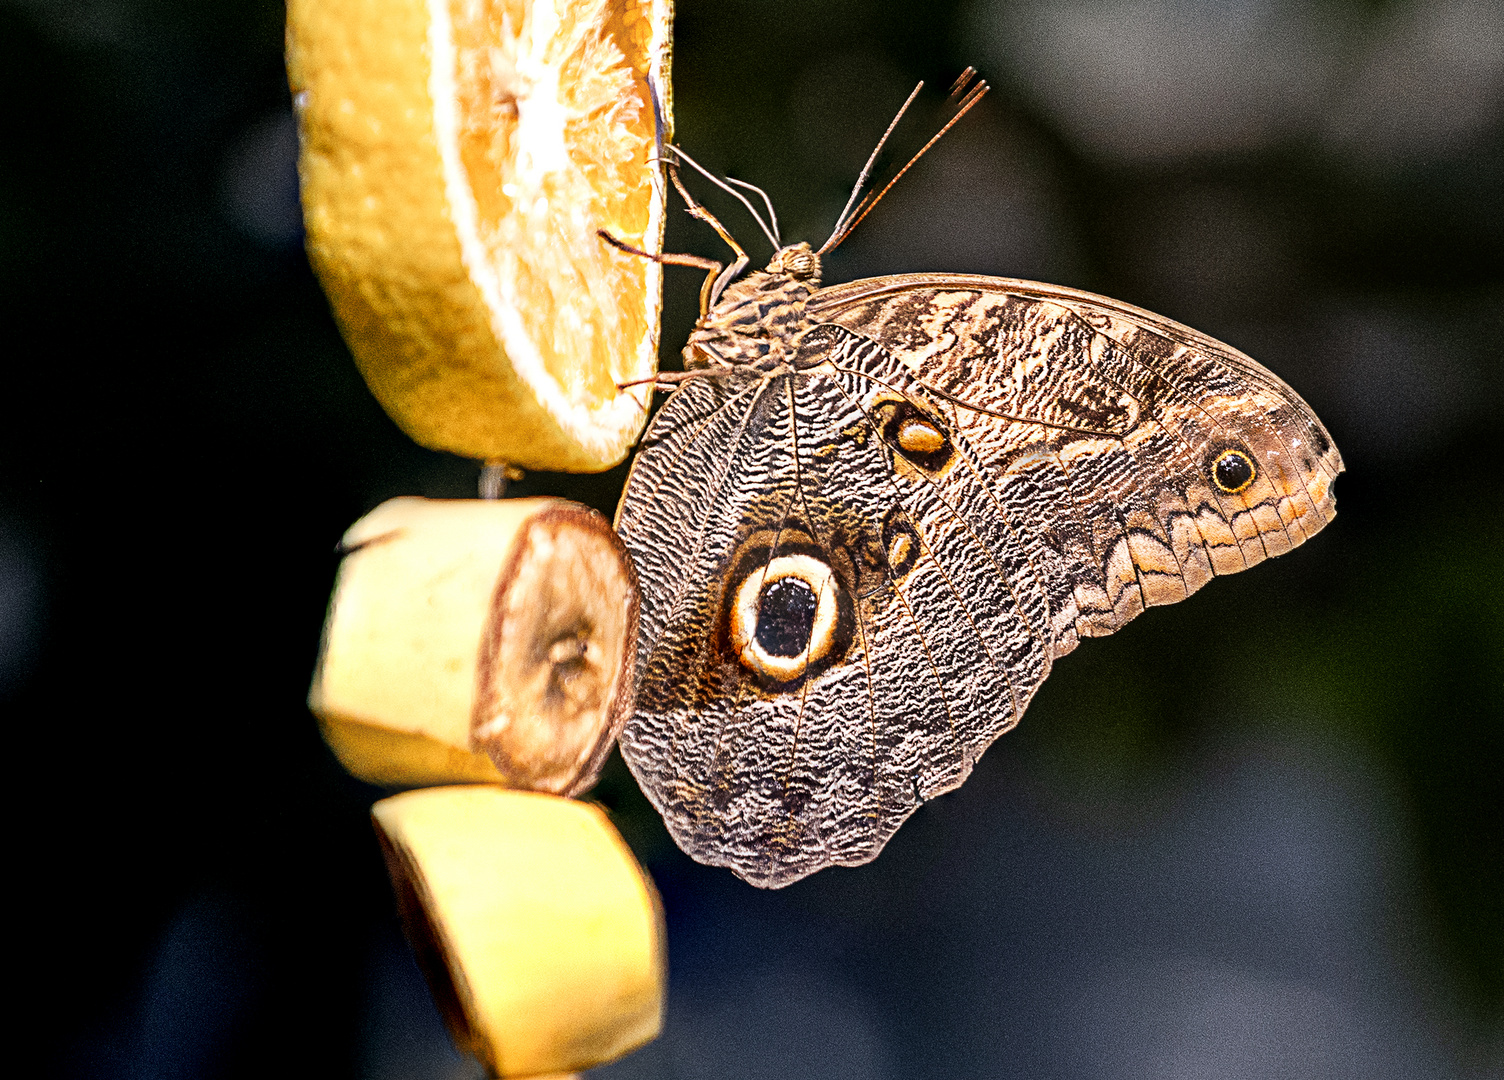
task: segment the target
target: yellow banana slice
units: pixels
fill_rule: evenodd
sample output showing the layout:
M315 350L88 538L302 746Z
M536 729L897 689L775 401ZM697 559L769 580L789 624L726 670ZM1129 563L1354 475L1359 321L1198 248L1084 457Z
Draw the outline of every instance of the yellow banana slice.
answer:
M496 1076L529 1076L586 1069L613 1059L655 1038L661 1029L666 966L661 908L651 883L604 814L595 806L552 796L465 785L408 792L376 803L373 813L407 932L454 1038Z

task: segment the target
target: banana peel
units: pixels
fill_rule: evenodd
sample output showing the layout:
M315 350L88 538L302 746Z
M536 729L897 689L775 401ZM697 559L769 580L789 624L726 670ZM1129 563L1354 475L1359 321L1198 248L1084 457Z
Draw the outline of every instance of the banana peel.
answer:
M638 598L635 571L622 545L600 513L561 499L449 500L396 498L376 508L348 530L308 702L329 745L352 775L393 789L480 781L571 796L592 786L632 705Z
M661 1030L666 978L665 933L661 906L649 879L602 811L588 803L488 786L451 786L403 793L376 803L372 812L407 933L456 1044L474 1054L493 1076L531 1076L583 1070L610 1061L654 1039Z

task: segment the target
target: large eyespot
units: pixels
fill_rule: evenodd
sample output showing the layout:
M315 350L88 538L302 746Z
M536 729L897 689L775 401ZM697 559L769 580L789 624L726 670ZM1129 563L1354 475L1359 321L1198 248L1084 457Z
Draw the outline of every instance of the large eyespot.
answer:
M925 470L933 472L943 469L952 456L948 437L938 422L907 400L886 402L879 410L884 417L882 427L885 440L904 457Z
M1211 467L1211 475L1214 482L1221 491L1228 494L1238 494L1247 488L1256 477L1256 469L1250 456L1241 450L1229 448L1217 455Z
M787 683L835 656L843 636L843 623L847 621L841 586L828 564L808 554L781 555L752 570L735 588L730 614L730 646L745 666L775 683Z

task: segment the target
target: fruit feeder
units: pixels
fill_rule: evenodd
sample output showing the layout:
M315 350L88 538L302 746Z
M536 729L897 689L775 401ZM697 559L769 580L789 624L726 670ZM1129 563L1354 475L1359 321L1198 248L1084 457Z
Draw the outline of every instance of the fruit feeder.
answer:
M636 577L620 543L600 514L560 499L430 501L403 497L378 507L348 530L309 700L327 741L349 772L387 787L421 787L377 802L373 815L406 932L455 1041L498 1076L525 1076L581 1069L612 1059L656 1037L661 1023L665 963L662 918L651 883L599 808L567 798L592 786L631 703L637 600Z
M289 0L286 56L300 132L300 172L309 255L361 373L389 415L419 444L489 462L492 479L512 467L581 471L607 469L625 457L644 425L656 357L662 268L604 245L599 228L650 251L660 249L665 201L654 160L668 121L669 0L523 0L505 5L416 0ZM651 882L600 808L573 799L591 788L632 706L638 591L632 564L604 517L565 499L402 500L384 503L348 529L309 701L329 747L355 777L402 792L376 803L372 814L406 932L455 1041L496 1076L539 1076L592 1068L653 1039L662 1025L665 966L663 917Z

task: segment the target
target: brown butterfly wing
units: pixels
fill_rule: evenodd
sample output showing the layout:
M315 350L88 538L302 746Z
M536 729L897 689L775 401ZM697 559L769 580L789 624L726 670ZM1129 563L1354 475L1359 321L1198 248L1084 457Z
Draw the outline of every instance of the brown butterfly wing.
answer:
M729 866L756 885L784 885L826 865L868 862L921 801L960 784L987 745L1019 717L1050 664L1049 609L1024 536L1009 524L979 478L980 462L957 444L912 463L893 447L895 412L907 399L873 373L904 377L866 340L840 332L812 344L818 356L867 368L863 373L820 371L696 380L674 394L655 420L634 464L617 523L645 581L637 709L621 740L629 762L682 848L703 862ZM834 617L827 646L791 678L770 677L741 661L730 630L733 606L750 575L791 557L829 568Z
M1216 574L1233 573L1297 546L1336 514L1330 483L1342 469L1341 458L1323 426L1299 396L1265 368L1225 344L1154 314L1092 294L1030 282L963 275L905 275L859 281L819 291L807 306L813 322L834 324L880 344L912 377L986 463L997 498L1036 541L1035 560L1046 568L1057 657L1070 651L1082 637L1109 634L1148 606L1181 600ZM1247 454L1253 465L1252 481L1235 493L1218 486L1212 472L1217 457L1229 449Z
M1053 662L1085 637L1110 633L1145 607L1180 600L1218 573L1234 572L1303 541L1334 514L1330 485L1342 463L1323 428L1297 396L1257 363L1191 330L1110 300L1047 286L992 278L915 276L859 281L810 296L790 367L732 366L683 385L657 415L634 463L617 522L643 584L637 711L621 736L624 756L682 848L704 863L726 866L756 885L780 886L828 865L868 862L922 800L961 784L986 746L1018 719ZM794 565L816 568L824 631L807 630L809 662L789 671L750 665L736 629L740 598L759 580ZM1214 463L1228 451L1246 455L1253 475L1239 491L1218 488ZM762 624L766 611L753 605L743 617Z

